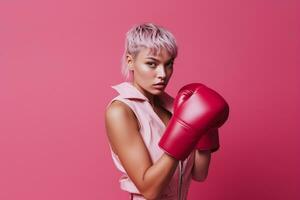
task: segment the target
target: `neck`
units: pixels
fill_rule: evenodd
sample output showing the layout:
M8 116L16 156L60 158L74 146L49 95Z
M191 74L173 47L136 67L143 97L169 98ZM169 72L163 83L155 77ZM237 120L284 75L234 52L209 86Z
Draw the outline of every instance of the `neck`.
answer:
M156 96L149 93L143 90L139 85L134 82L133 81L133 85L146 97L153 108L158 106L159 102L159 100Z

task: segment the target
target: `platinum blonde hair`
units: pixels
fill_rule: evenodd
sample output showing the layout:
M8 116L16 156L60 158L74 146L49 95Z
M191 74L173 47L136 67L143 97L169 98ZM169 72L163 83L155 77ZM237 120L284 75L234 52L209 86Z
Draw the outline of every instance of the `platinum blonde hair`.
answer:
M137 24L132 27L126 34L125 47L121 62L122 68L122 73L125 79L129 79L130 73L127 63L126 59L126 55L129 54L135 59L142 48L149 48L155 56L161 49L166 49L170 56L174 59L177 57L178 49L176 40L173 34L165 28L161 26L157 25L153 23L143 23L141 24Z

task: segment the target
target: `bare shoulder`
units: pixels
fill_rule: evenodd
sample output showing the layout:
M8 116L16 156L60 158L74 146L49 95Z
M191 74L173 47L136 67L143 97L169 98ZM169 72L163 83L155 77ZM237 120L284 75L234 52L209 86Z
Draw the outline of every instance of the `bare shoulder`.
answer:
M128 122L131 124L135 124L135 125L138 129L138 124L137 119L134 113L129 106L122 102L123 101L115 100L108 106L105 112L105 118L108 123L117 123Z
M110 118L119 117L123 115L130 115L130 111L131 109L124 103L118 100L115 100L107 107L105 115L106 118Z
M108 106L105 112L105 118L106 132L107 134L113 149L116 154L117 152L117 146L128 143L128 142L133 141L132 139L136 137L140 137L139 131L139 127L137 119L134 113L129 106L122 102L117 100L115 100Z

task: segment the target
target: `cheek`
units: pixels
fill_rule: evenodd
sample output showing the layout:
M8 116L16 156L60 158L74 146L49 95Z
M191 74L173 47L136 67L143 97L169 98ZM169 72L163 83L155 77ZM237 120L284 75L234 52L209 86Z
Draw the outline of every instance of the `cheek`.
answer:
M168 70L168 77L170 78L171 77L173 73L173 69L169 69L171 70Z
M146 65L140 65L137 70L138 70L139 77L140 76L144 78L150 78L154 76L155 75L155 71L151 69L151 68Z

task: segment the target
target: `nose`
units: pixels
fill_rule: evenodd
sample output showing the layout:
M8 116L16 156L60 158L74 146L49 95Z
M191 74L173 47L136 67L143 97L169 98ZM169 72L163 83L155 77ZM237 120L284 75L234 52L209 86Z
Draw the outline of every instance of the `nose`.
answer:
M167 76L166 75L165 67L161 65L160 64L157 68L157 76L162 79L163 79Z

